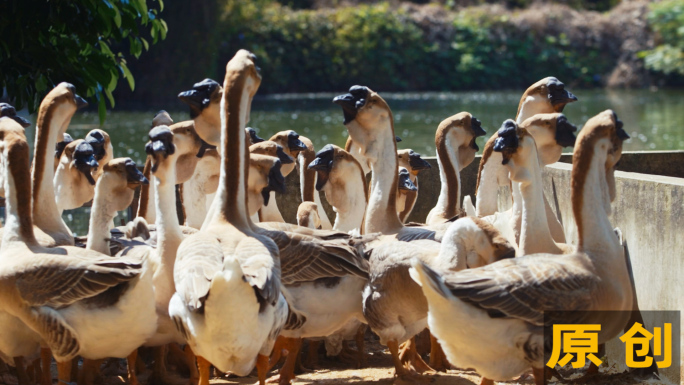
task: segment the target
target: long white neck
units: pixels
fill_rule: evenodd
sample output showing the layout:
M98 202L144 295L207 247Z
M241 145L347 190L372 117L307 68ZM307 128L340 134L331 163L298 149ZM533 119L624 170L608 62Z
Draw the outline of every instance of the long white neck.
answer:
M324 209L321 200L319 191L315 189L318 173L313 170L308 170L308 163L310 163L315 155L306 156L306 151L303 151L298 154L297 160L300 176L300 189L302 202L314 200L312 201L317 204L317 211L319 216L322 229L331 230L333 227Z
M173 279L173 268L175 261L177 249L183 237L178 218L176 207L175 178L176 173L175 158L172 159L168 158L164 161L169 162L169 166L159 169L152 179L155 185L156 193L154 199L157 216L156 220L157 242L157 253L161 257L163 269L169 269L171 279Z
M367 204L366 199L366 191L364 191L364 184L361 179L355 183L353 179L348 183L344 183L343 191L332 191L328 193L328 186L326 186L326 196L333 206L333 210L337 213L332 229L337 231L348 232L354 230L360 233L363 223ZM338 186L330 186L329 189L338 188ZM363 177L359 174L359 178Z
M202 227L202 230L215 223L221 224L227 222L238 228L245 230L252 228L253 224L247 211L247 180L249 165L248 150L245 135L245 129L250 100L246 87L231 87L226 90L221 102L221 159L219 183L217 192L208 216Z
M333 225L330 221L326 212L324 208L321 200L319 191L315 190L313 195L314 197L314 202L317 206L317 210L319 217L322 229L328 230L333 229ZM316 183L317 173L315 174L314 184ZM365 203L364 208L365 210Z
M390 234L398 232L403 227L396 210L397 181L398 175L397 165L396 144L393 128L388 118L384 123L385 127L376 127L377 136L367 149L366 155L370 160L371 171L370 194L365 222L365 233L372 233L379 232L383 234Z
M540 95L536 95L532 96L529 96L524 100L518 113L516 117L516 123L520 124L529 118L535 115L545 113L553 113L554 111L547 100Z
M476 195L476 212L478 217L482 217L492 215L498 211L498 187L508 184L508 172L505 167L501 164L503 159L500 153L496 152L492 152L482 167L482 171L479 177L479 183Z
M455 148L460 146L455 146L450 135L446 135L445 141L445 145L438 153L438 161L440 172L440 178L441 184L440 195L431 215L439 215L445 218L449 218L459 214L460 208L461 186L460 172L461 168Z
M581 217L576 219L580 230L578 246L578 251L591 253L601 257L594 263L610 263L603 260L603 254L612 255L616 253L608 253L619 248L619 243L608 217L610 210L610 200L608 192L605 167L606 155L600 151L595 151L586 179L582 193ZM578 203L573 202L573 206Z
M110 230L110 223L116 215L117 211L112 202L107 199L108 195L111 194L111 190L101 177L99 184L97 182L95 195L91 209L91 213L89 223L89 229L86 247L87 249L94 250L107 255L110 255L109 241L107 240L111 237Z
M34 147L35 151L31 173L33 182L34 199L33 204L33 215L35 225L52 237L57 244L70 245L74 244L72 233L63 220L56 203L53 183L54 177L54 157L51 153L54 149L58 137L62 137L70 122L73 111L66 106L56 107L51 119L46 122L44 127L37 126Z
M182 192L185 217L185 223L187 226L199 229L204 222L207 215L207 205L206 201L207 197L202 190L201 182L197 176L198 170L196 170L195 175L183 184Z
M522 183L515 182L521 194L522 205L522 214L519 244L519 255L525 255L539 253L545 253L558 254L562 253L561 249L557 246L552 237L549 229L544 202L540 163L537 156L536 148L532 148L529 157L526 161L525 166L531 178L530 180Z
M261 222L285 222L285 221L281 214L277 205L276 198L276 194L274 190L269 192L270 197L269 200L268 205L263 205L260 210L259 217Z

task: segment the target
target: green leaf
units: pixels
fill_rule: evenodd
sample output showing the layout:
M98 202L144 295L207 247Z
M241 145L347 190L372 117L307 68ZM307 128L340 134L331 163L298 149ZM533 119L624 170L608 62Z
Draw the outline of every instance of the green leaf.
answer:
M135 89L135 81L132 74L128 68L125 62L121 62L120 65L119 65L124 75L124 77L128 82L129 86L132 91Z
M102 52L109 56L113 58L114 56L113 52L111 50L107 44L104 40L100 40L98 43L100 47L101 52Z
M105 89L104 92L107 97L109 100L112 109L113 108L115 107L115 103L114 98L111 92L107 89Z

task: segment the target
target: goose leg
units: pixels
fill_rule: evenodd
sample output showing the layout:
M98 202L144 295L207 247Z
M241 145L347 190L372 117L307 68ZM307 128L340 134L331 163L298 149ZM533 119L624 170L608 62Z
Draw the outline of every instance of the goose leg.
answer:
M285 348L287 337L278 336L276 340L270 357L269 364L269 371L273 366L277 365L280 360L283 356L287 356L289 354Z
M266 379L267 374L269 370L269 356L258 354L256 365L259 383L259 385L265 385Z
M31 366L33 374L32 382L35 383L39 383L42 379L42 374L40 358L34 360Z
M190 378L191 384L197 384L199 380L199 375L197 367L195 364L196 360L196 357L189 344L186 344L184 351L185 358L189 368L190 372Z
M128 381L129 385L140 385L140 384L137 378L136 370L136 366L138 354L138 350L136 349L126 358L127 362L127 371Z
M211 366L210 362L200 356L196 356L198 369L199 369L199 385L209 385L210 370Z
M412 382L418 382L425 383L432 382L432 378L422 376L418 374L415 370L405 367L400 357L399 350L399 346L397 340L391 340L386 343L389 349L392 356L393 362L395 367L396 375L401 378L405 381Z
M17 378L18 382L19 385L29 385L30 381L27 374L25 365L24 364L24 358L22 357L14 357L13 359L14 361L17 374Z
M284 341L285 348L288 352L285 362L278 376L270 378L267 382L272 383L278 383L281 385L289 385L294 377L295 377L294 372L296 361L301 347L302 339L300 338L286 338L285 336Z
M82 368L81 372L78 377L77 385L92 385L95 378L98 374L99 369L103 360L94 360L84 359Z
M416 341L414 336L404 344L404 348L402 350L403 356L401 356L401 360L403 364L409 362L418 373L433 372L435 371L430 366L426 364L420 355L417 351L416 346Z
M309 368L314 369L318 367L318 353L320 344L319 340L314 341L310 339L309 344L307 357L307 361L306 363Z
M362 323L357 330L356 339L358 359L357 368L364 368L367 364L366 360L365 347L365 339L366 325Z
M450 365L441 346L436 338L431 334L430 335L431 348L430 355L430 362L429 366L437 371L446 372Z
M42 373L41 380L41 385L51 385L52 383L51 365L52 361L52 355L50 349L46 348L41 348L41 364L42 368L41 375Z
M493 380L482 377L479 385L495 385Z
M162 385L176 383L175 379L171 377L168 373L166 369L166 355L168 347L166 344L162 346L154 347L153 350L154 356L154 360L153 371L148 381L149 383L157 385L157 384Z
M72 366L72 360L67 360L69 361L61 362L57 362L58 379L60 383L67 383L71 382Z
M535 380L535 385L545 385L546 383L546 374L544 368L540 369L532 368L534 380Z

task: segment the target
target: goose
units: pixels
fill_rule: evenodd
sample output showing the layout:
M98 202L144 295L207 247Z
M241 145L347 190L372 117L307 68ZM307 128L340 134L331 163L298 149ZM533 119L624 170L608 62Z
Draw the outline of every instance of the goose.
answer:
M403 191L412 192L416 192L419 190L416 186L411 180L411 174L407 168L403 167L398 167L398 183L397 188L399 192Z
M574 146L575 140L573 132L576 131L576 127L568 123L564 117L554 120L549 114L538 114L523 122L527 131L537 145L538 158L542 166L559 161L563 147ZM482 218L494 225L512 244L519 246L521 233L523 213L523 201L519 182L512 182L513 206L508 210ZM555 243L564 244L565 236L554 236L554 231L560 224L549 206L545 204L545 211L548 228ZM500 157L500 152L494 151L495 141L489 140L485 147L485 152L490 152ZM545 200L542 194L539 199ZM562 241L557 240L562 238Z
M307 149L307 146L299 139L299 135L293 130L279 132L272 136L269 140L281 145L284 149L285 153L295 159L298 157L299 153ZM275 192L272 191L269 201L259 212L259 222L285 222L278 208L275 196ZM295 163L283 165L282 174L285 178L295 167Z
M313 229L321 229L322 227L321 221L318 212L318 205L315 203L306 201L301 203L298 207L297 214L297 223L299 226L306 227Z
M58 212L60 216L64 210L71 210L82 206L86 203L93 199L96 181L93 174L95 173L99 166L94 154L95 152L92 146L84 140L80 139L67 144L63 151L55 173L54 183L55 197Z
M221 162L219 186L209 215L199 232L185 238L178 249L174 271L175 292L169 305L169 314L197 357L200 374L200 385L208 385L209 362L225 373L229 371L239 375L246 375L257 365L259 382L263 385L268 367L268 356L287 316L288 306L280 290L280 272L278 247L271 240L254 232L246 208L246 184L248 180L248 151L244 128L249 118L251 101L262 79L254 62L257 57L245 50L241 50L226 64L225 91L221 98L220 141L211 142L217 138L213 135L207 142L220 145Z
M418 174L423 170L431 168L430 164L421 158L421 155L410 149L406 149L404 150L399 150L397 153L398 162L399 166L405 168L410 174L411 183L416 187L416 190L406 189L399 189L397 196L397 208L400 219L404 224L412 211L418 196Z
M426 224L435 224L442 223L460 214L461 210L460 202L461 188L460 171L472 163L479 148L476 142L477 138L486 134L481 126L481 122L466 112L461 112L443 120L438 126L435 136L435 143L440 173L441 189L436 205L427 215ZM466 124L469 119L471 124Z
M577 101L577 97L565 89L565 85L554 77L548 77L538 81L529 87L521 97L516 116L516 123L521 123L528 118L540 113L547 113L562 112L567 104ZM494 214L497 210L497 195L499 186L506 186L510 184L507 171L502 165L500 156L492 151L493 142L496 138L490 138L485 145L478 171L476 190L477 205L474 209L477 216L482 217ZM550 228L555 241L560 242L565 242L565 237L562 226L553 213L545 197L544 199ZM511 193L514 197L520 194L513 185ZM471 206L468 211L474 211ZM518 223L515 229L520 229Z
M304 136L298 137L307 148L299 153L296 160L300 175L300 189L302 202L313 202L316 204L318 217L321 222L321 229L329 230L333 229L333 225L330 221L322 203L319 192L315 187L317 180L317 173L313 170L309 169L308 166L314 159L316 154L312 141Z
M518 255L524 255L540 253L559 254L569 254L575 250L570 244L556 243L551 235L543 203L543 186L540 161L538 153L554 157L553 152L560 153L562 147L574 145L576 128L568 122L566 117L558 112L550 114L538 114L526 120L519 125L512 120L505 121L498 133L496 138L503 138L498 141L493 150L502 154L512 182L518 184L522 200L521 226L518 249Z
M315 159L306 166L317 173L317 182L315 188L325 194L327 201L331 204L336 215L333 227L335 231L363 233L362 229L368 197L368 189L366 179L361 165L353 155L337 146L328 144L315 154Z
M622 123L611 109L590 118L578 135L573 155L571 200L579 237L576 254L566 255L533 254L495 263L481 268L455 272L433 269L414 259L412 275L421 286L429 305L429 324L453 365L473 368L484 377L496 380L507 380L532 368L536 384L544 384L544 343L543 338L544 314L548 323L601 324L597 343L604 343L622 331L627 322L633 299L632 289L622 247L608 219L615 194L614 168L621 155L623 141L629 137L622 128ZM516 137L511 135L496 140L508 150L503 152L504 160L508 160ZM606 319L597 310L623 311ZM564 318L560 311L573 311L572 319Z
M86 136L84 140L93 147L95 153L95 157L98 163L104 166L111 160L113 159L113 146L110 137L107 132L101 129L92 129ZM99 168L93 172L93 178L97 181L102 173L104 168Z
M7 195L7 223L0 248L0 294L2 310L19 319L34 332L38 333L57 361L60 380L69 382L70 360L78 355L88 359L99 359L112 356L123 358L140 345L153 333L155 319L151 276L141 271L141 259L123 257L113 260L108 256L94 251L68 246L48 248L39 245L34 235L31 211L32 196L28 177L28 146L23 128L10 119L0 119L2 175ZM22 338L17 334L11 338Z
M75 87L69 83L63 82L52 89L42 101L38 113L34 149L34 156L31 172L33 199L33 222L53 241L51 245L73 245L74 241L72 233L63 220L59 212L55 198L55 192L53 184L54 170L53 159L48 156L48 150L56 147L57 138L62 138L76 110L86 106L87 102L75 93ZM39 240L44 238L40 235Z
M380 336L381 342L391 349L397 375L408 378L413 374L404 367L399 356L398 344L411 338L426 327L427 306L419 288L407 274L411 255L423 255L427 258L439 254L441 247L436 241L441 241L446 231L452 223L441 224L437 227L418 226L406 227L399 221L396 209L396 185L398 176L397 169L396 147L391 110L383 98L365 86L352 86L348 94L335 97L332 101L343 108L344 123L352 139L361 149L371 168L371 191L364 224L366 232L380 232L384 235L374 244L369 245L370 261L370 279L364 290L364 315L371 329ZM510 256L510 245L491 241L488 250L502 256ZM430 369L413 350L408 350L414 365L423 371ZM479 230L467 240L460 239L454 242L465 242L487 236L488 232L476 225ZM466 114L463 124L467 127L471 125L471 115ZM448 248L456 251L456 246Z

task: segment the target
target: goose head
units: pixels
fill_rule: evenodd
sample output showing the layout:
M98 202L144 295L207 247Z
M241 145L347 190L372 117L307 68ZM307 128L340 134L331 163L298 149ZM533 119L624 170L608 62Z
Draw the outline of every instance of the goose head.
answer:
M490 223L481 220L478 218L468 217L463 219L472 221L481 231L476 232L472 240L472 252L468 252L467 262L468 268L475 268L490 264L505 259L514 258L516 253L515 249L506 238L501 235Z
M322 227L320 217L318 213L318 205L313 202L303 202L298 206L297 217L297 224L300 226L307 227L313 229L321 229Z
M66 146L62 158L61 162L68 162L68 169L72 176L76 176L71 180L77 180L81 178L85 178L90 186L95 186L96 182L93 175L97 170L99 166L95 156L95 152L92 146L84 140L79 139Z
M138 186L150 184L149 182L140 171L134 161L129 158L115 158L104 165L102 174L97 183L97 190L103 189L107 195L108 201L116 211L121 211L126 209L131 204L134 195L134 191Z
M74 113L79 109L89 105L86 101L76 93L76 88L71 84L63 81L50 91L42 101L38 113L37 126L41 128L47 128L52 124L59 128L59 132L50 134L59 137L66 132L71 119Z
M279 132L272 136L269 140L275 142L283 147L286 153L293 158L297 158L300 152L306 150L307 146L299 139L299 134L292 130L288 130ZM283 175L286 176L294 169L295 165L291 164L283 167Z
M87 134L84 140L92 146L93 148L96 159L101 165L107 164L113 157L113 146L110 137L104 130L98 129L94 129ZM100 168L94 175L95 179L97 180L101 174L103 168Z
M501 127L497 132L497 136L494 142L493 151L502 153L502 164L508 168L511 180L532 183L533 177L528 162L536 161L537 157L537 153L535 141L532 137L526 130L521 128L511 119L504 121Z
M412 182L416 180L416 176L422 171L431 168L431 165L425 160L421 156L421 154L417 153L410 149L403 149L397 151L398 166L405 168L410 174L411 180Z
M530 117L537 114L544 113L563 112L564 107L568 104L577 101L577 97L566 89L564 84L555 77L548 77L538 81L532 85L525 91L520 100L517 116L517 122L521 122Z
M264 141L266 140L258 136L255 129L251 127L246 127L245 129L247 136L249 139L250 145L253 145Z
M254 215L263 205L268 205L271 191L283 194L286 188L284 178L281 171L282 162L277 158L272 156L259 154L250 154L250 160L249 165L250 169L248 181L248 208L250 215Z
M16 109L11 105L7 103L0 103L0 117L6 117L10 118L19 124L24 128L30 127L31 123L30 121L22 117L17 115Z
M398 186L397 186L399 190L410 191L418 191L418 189L415 185L410 178L410 174L409 170L403 167L399 167L398 170Z
M337 96L333 99L333 103L340 105L343 111L344 123L352 140L360 147L362 155L365 155L371 163L375 161L373 153L375 149L370 146L374 142L384 134L383 129L387 127L392 127L393 121L391 110L389 106L381 96L367 87L357 85L350 88L347 94ZM396 140L395 136L392 132L392 138Z
M601 183L600 187L604 190L604 207L610 215L610 203L614 200L616 195L614 173L617 164L621 157L623 142L630 138L623 127L623 122L619 120L615 112L609 109L604 111L589 119L578 135L573 156L573 168L572 172L573 188L573 195L575 190L582 191L586 182L591 163L596 159L603 164L603 168L605 172L605 183Z
M264 141L254 144L250 145L250 154L258 154L271 156L276 158L280 160L281 164L285 165L293 163L294 159L287 154L282 146L273 141Z
M168 126L161 125L154 128L149 132L149 140L145 147L145 151L151 158L151 172L156 175L162 175L166 173L160 172L167 168L171 162L166 160L171 156L176 155L176 147L174 143L174 135L171 131ZM176 157L174 156L174 162Z
M367 189L365 186L365 174L359 162L352 154L337 146L329 143L316 153L315 158L307 167L316 171L317 175L316 190L324 192L329 202L340 211L344 211L348 209L346 205L351 196L347 195L347 191L344 186L361 186L364 192L365 199L367 199ZM361 204L365 207L365 202L358 202Z
M574 146L576 138L574 134L577 130L576 126L572 125L562 113L551 113L549 114L537 114L521 123L520 127L524 129L533 137L537 147L539 159L543 165L547 165L557 162L560 158L563 148Z
M57 168L61 157L65 149L68 145L74 141L70 134L64 132L63 137L63 141L59 142L56 143L55 148L55 169Z
M167 111L163 110L159 110L161 111L157 112L152 121L150 128L153 128L157 126L162 125L171 126L174 122L170 115Z
M223 88L218 82L207 78L200 82L194 84L191 90L181 92L178 96L180 100L189 105L191 119L195 120L195 124L198 135L209 143L216 146L220 141L220 105L223 94Z
M446 152L443 146L449 146L457 150L458 164L460 169L464 168L470 164L474 159L479 147L476 142L477 138L487 134L481 126L481 122L471 114L467 112L461 112L442 121L438 127L435 138L435 142L438 153L442 152Z

